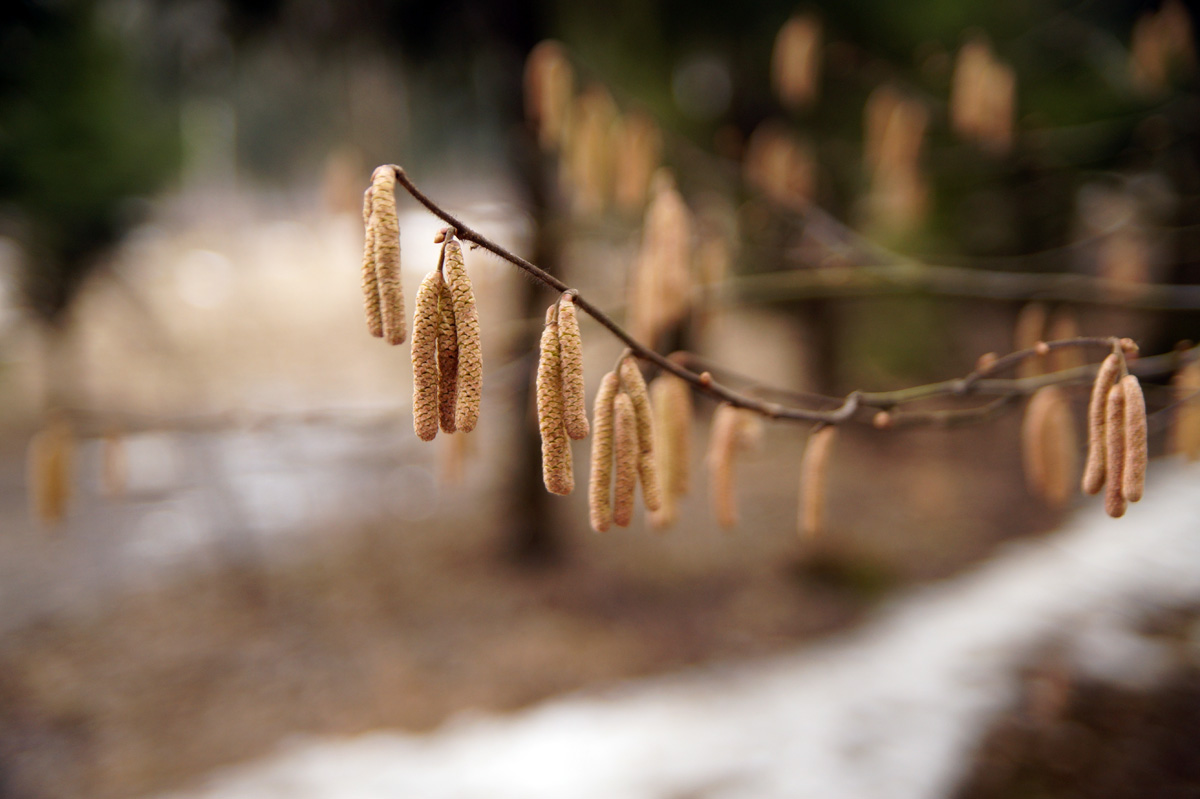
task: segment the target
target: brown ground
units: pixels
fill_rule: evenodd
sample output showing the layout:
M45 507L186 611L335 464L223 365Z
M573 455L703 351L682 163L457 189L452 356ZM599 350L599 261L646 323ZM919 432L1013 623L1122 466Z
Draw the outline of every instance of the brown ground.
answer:
M581 528L585 513L582 496L563 501L559 529L567 544L565 560L554 568L519 568L501 559L496 523L500 499L480 497L464 522L453 529L431 525L388 525L332 531L315 550L262 570L228 569L183 577L166 589L124 594L83 613L42 618L0 640L0 796L24 799L135 796L179 785L214 767L255 757L293 733L348 734L384 727L428 730L461 710L509 710L564 691L708 662L750 658L847 626L895 587L950 574L983 557L1002 539L1050 528L1057 517L1027 498L1019 476L1014 416L976 429L877 436L849 431L840 443L832 481L830 534L824 543L805 552L795 538L792 476L801 430L779 433L741 470L743 526L733 534L713 530L701 498L693 499L678 530L662 537L639 528L597 536Z

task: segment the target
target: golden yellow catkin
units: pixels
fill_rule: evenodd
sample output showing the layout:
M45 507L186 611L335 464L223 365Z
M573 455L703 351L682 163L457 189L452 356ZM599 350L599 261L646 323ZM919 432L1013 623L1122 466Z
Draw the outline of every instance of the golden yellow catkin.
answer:
M652 178L660 163L662 143L658 127L648 115L635 111L625 116L621 121L616 135L614 159L616 166L614 181L614 200L619 209L629 214L641 214L647 201Z
M1119 386L1123 393L1124 408L1123 412L1124 440L1124 452L1125 456L1122 474L1122 495L1128 502L1139 502L1143 495L1148 456L1147 429L1147 417L1143 392L1137 377L1133 375L1127 375L1120 381Z
M789 18L777 34L772 55L771 71L772 83L783 106L790 109L796 109L810 104L816 99L819 81L821 46L821 26L819 20L811 14Z
M615 457L615 480L613 492L613 523L624 528L629 525L632 519L634 500L638 477L640 449L636 413L630 396L623 391L618 393L614 401Z
M1076 463L1076 438L1069 400L1060 387L1046 386L1034 393L1027 406L1022 426L1022 448L1026 479L1031 493L1042 498L1053 507L1062 507L1070 497L1075 477Z
M662 498L660 510L651 514L651 521L657 529L665 529L673 525L677 518L678 500L688 492L690 480L691 435L693 413L690 389L684 381L665 372L650 383L649 390L655 421L655 446Z
M527 118L536 130L539 143L544 150L552 150L560 145L566 130L568 111L573 91L574 75L564 49L558 42L546 40L535 46L527 58L524 76L525 103Z
M457 429L455 420L458 394L458 343L454 316L453 299L449 285L442 279L439 300L439 320L437 340L437 354L439 381L438 394L440 428L443 432L454 433Z
M592 447L589 486L589 513L591 525L596 532L605 532L612 525L613 515L611 496L614 444L614 404L620 381L616 372L609 372L603 378L594 401L592 432Z
M810 539L818 535L824 529L825 503L829 460L837 430L836 426L825 426L813 431L808 438L802 458L800 472L800 504L798 524L801 535Z
M567 434L571 439L579 440L587 437L589 430L586 407L582 343L573 295L565 292L559 305L557 327L562 379L563 418Z
M714 413L706 462L709 474L710 501L717 522L723 529L730 529L737 524L738 513L733 473L734 458L738 444L739 432L739 410L731 405L722 403Z
M540 342L540 354L536 382L536 403L542 449L543 479L547 490L554 494L565 495L573 492L574 482L570 447L564 424L564 412L558 323L556 316L556 309L553 304L547 312L546 323Z
M1118 379L1121 368L1121 358L1114 353L1109 355L1101 364L1094 382L1088 409L1088 431L1089 443L1086 463L1082 483L1082 489L1086 494L1094 495L1099 493L1106 481L1106 440L1105 433L1106 405L1109 391Z
M364 305L368 331L374 337L383 337L383 331L378 280L376 275L375 256L375 218L372 213L374 187L372 184L364 193L363 217L365 234L364 252L362 267L362 287L364 295Z
M1113 518L1118 518L1124 515L1127 505L1123 492L1123 470L1125 459L1125 441L1124 416L1125 395L1122 385L1114 384L1109 390L1105 405L1105 455L1107 475L1105 503L1106 512Z
M67 513L73 488L74 437L70 425L64 417L56 415L50 418L45 427L34 435L29 444L27 454L27 474L31 511L38 520L47 525L53 525L62 521Z
M633 335L643 341L653 344L663 332L682 321L691 306L691 251L692 221L691 214L678 191L671 173L661 168L653 180L652 199L647 208L644 219L641 245L635 261L630 290L630 313Z
M631 356L623 359L619 369L622 389L630 398L635 415L639 445L638 472L642 487L643 500L648 510L655 511L661 507L661 489L654 450L654 416L646 384L635 360Z
M1190 462L1200 458L1200 361L1192 361L1179 370L1173 378L1173 384L1175 400L1180 403L1175 409L1171 431L1171 452L1182 453Z
M459 240L450 234L444 241L444 271L452 296L458 351L458 389L455 422L458 432L470 432L475 428L480 410L482 387L482 354L479 331L478 313L470 279L466 271Z
M380 302L381 321L383 336L388 343L398 345L404 342L406 335L406 326L401 275L400 232L395 199L395 175L394 166L387 165L376 168L372 176L371 225L374 235L374 262Z
M439 305L443 280L439 270L434 270L425 277L420 286L416 300L411 347L411 359L413 371L413 411L414 429L418 437L424 441L433 440L438 432L439 420L439 374L437 353L438 331L440 318Z
M1031 302L1022 307L1018 314L1014 328L1014 350L1023 350L1030 349L1045 339L1048 314L1048 309L1043 303ZM1022 378L1037 376L1046 373L1047 361L1046 356L1034 355L1021 361L1017 367L1017 375Z

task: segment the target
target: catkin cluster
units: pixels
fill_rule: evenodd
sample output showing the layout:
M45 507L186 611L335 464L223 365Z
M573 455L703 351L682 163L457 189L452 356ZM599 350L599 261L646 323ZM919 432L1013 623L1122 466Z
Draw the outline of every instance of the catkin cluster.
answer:
M452 233L445 234L439 266L425 277L418 292L414 317L411 355L414 375L413 415L415 433L424 441L432 440L440 429L447 433L472 431L477 423L481 398L482 368L478 318L472 287L464 266L460 243Z
M734 475L734 467L737 454L756 446L761 437L762 422L758 415L753 412L726 403L719 406L714 413L706 462L709 475L710 498L716 519L721 528L730 529L737 524L738 512Z
M362 282L367 323L371 335L382 338L394 345L402 344L406 337L403 294L401 282L400 233L395 198L396 169L388 164L375 169L370 187L365 191L363 215L366 230L362 274Z
M1105 489L1105 511L1114 518L1124 515L1128 502L1137 502L1142 498L1147 460L1147 423L1144 396L1136 375L1122 374L1125 369L1123 356L1113 352L1106 358L1099 369L1093 386L1088 415L1089 447L1082 487L1087 494L1096 494Z
M552 493L563 495L571 493L575 487L569 439L585 439L589 431L585 404L581 338L573 295L568 292L547 309L545 326L540 344L540 354L536 383L537 410L542 447L543 475L546 488Z
M1027 484L1031 492L1053 507L1063 507L1072 493L1077 467L1077 447L1074 423L1066 394L1058 386L1045 386L1036 391L1028 403L1023 421L1021 436L1024 468Z
M604 376L595 401L592 429L593 441L589 494L590 521L596 532L605 532L613 523L627 527L632 519L636 486L641 483L643 502L652 513L662 508L662 496L655 454L655 425L647 386L634 359L628 356L623 358L617 370Z

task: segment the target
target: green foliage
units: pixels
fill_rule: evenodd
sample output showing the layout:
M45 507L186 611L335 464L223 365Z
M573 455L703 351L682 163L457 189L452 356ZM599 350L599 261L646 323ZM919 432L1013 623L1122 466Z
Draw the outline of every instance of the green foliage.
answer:
M48 320L58 319L95 261L133 220L136 199L160 187L177 160L177 139L165 104L154 105L137 84L119 43L98 29L90 4L64 3L46 7L19 3L0 13L0 220L27 248L30 256L25 288L31 308Z

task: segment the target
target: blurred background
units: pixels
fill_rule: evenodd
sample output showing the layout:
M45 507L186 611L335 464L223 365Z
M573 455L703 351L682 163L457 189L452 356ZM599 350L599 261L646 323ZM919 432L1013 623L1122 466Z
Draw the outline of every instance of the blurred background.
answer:
M0 797L148 796L184 790L306 740L352 741L377 730L380 759L347 774L392 774L389 794L348 776L304 782L303 758L274 762L275 782L217 783L206 796L1172 796L1200 790L1200 558L1188 535L1200 520L1199 473L1176 453L1196 450L1194 340L1200 338L1200 111L1192 10L1183 3L1034 0L985 5L951 0L715 3L318 0L9 0L0 10ZM1021 402L1004 403L973 424L844 427L829 471L825 531L816 539L797 536L797 478L807 427L777 423L736 462L739 525L723 531L710 511L704 455L713 403L696 398L691 491L666 532L639 516L628 530L592 533L583 489L590 444L574 445L578 491L564 499L544 492L531 385L548 291L479 249L465 253L482 320L485 388L478 430L421 443L412 432L410 351L368 336L361 311L362 193L376 164L398 163L429 196L480 232L558 275L662 352L685 350L692 366L770 400L895 389L968 374L981 356L1075 335L1135 337L1144 358L1153 466L1145 503L1115 523L1083 496L1047 497L1022 474ZM767 662L778 694L754 700L804 716L818 694L829 724L857 724L849 745L775 726L746 730L746 757L718 776L666 778L706 764L702 752L667 754L621 783L532 789L499 765L484 789L456 782L487 747L454 750L454 721L486 714L503 740L509 715L568 693L695 667L708 677L684 691L667 677L638 695L679 699L661 718L687 719L688 690L710 700ZM887 655L896 670L862 675L890 702L920 682L930 720L960 697L979 712L957 727L845 710L872 693L863 682L824 682ZM407 313L422 276L437 264L439 219L398 195ZM622 348L603 328L583 320L588 399ZM811 782L764 782L779 735L807 752ZM904 758L920 789L894 779L887 741L935 742L941 755ZM1099 361L1103 349L1025 365L1022 378ZM432 730L454 758L406 761L400 753ZM1065 379L1081 451L1088 379ZM996 672L987 681L938 668L943 661ZM529 751L542 757L562 729L550 725ZM917 413L980 406L944 400L913 406ZM832 764L843 763L869 783L839 783ZM966 647L971 629L1012 634ZM398 770L433 766L417 789ZM851 634L857 645L803 660ZM606 733L586 711L572 729ZM1055 580L1080 580L1067 606ZM594 709L619 713L616 694Z

